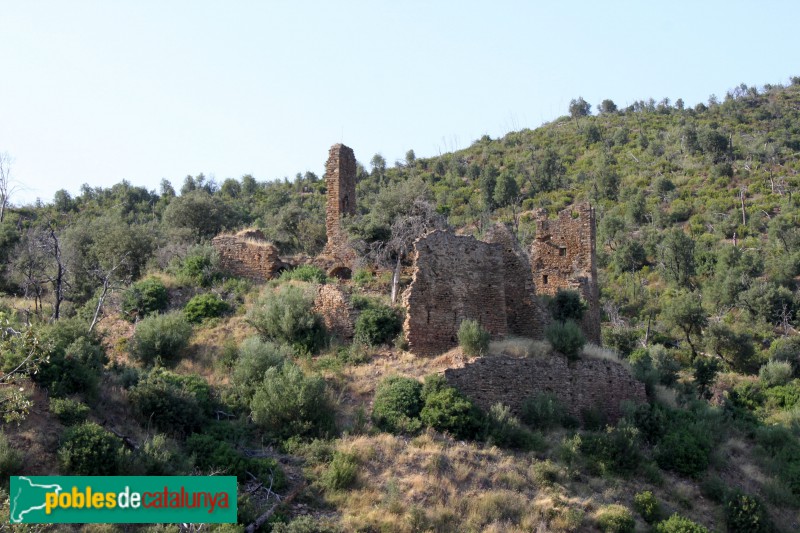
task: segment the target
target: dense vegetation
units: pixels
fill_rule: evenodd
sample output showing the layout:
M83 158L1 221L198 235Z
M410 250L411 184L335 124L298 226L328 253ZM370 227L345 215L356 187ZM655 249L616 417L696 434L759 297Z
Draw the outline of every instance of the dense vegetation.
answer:
M251 487L256 501L266 485L279 492L290 484L280 454L303 458L309 486L304 496L314 510L339 512L340 522L274 515L274 531L339 530L480 530L503 523L530 529L541 522L556 530L632 531L638 524L661 531L793 529L800 500L800 259L800 78L788 86L736 87L724 97L688 107L681 100L641 101L623 110L605 99L594 116L583 98L572 101L568 115L536 129L513 132L496 141L485 136L465 150L417 160L412 150L391 168L379 154L358 168L358 214L345 222L363 264L348 287L359 316L352 345L331 337L312 307L315 286L329 281L321 269L305 265L259 287L223 272L209 239L221 231L257 226L285 255L319 253L325 241L325 183L311 172L277 182L258 182L251 176L219 182L187 175L178 192L165 180L157 193L123 182L108 188L83 187L78 197L59 190L51 202L8 209L0 225L0 385L0 406L5 425L0 437L0 473L142 474L229 472ZM604 350L587 344L576 324L585 305L570 292L548 301L554 319L544 344L511 338L501 349L532 358L553 348L570 357L608 357L623 361L645 385L651 403L633 408L614 426L592 409L573 417L552 393L527 398L519 419L500 403L485 413L435 375L421 362L403 366L402 309L392 304L393 272L409 262L410 242L424 229L447 226L479 236L496 220L510 224L523 247L535 238L534 208L553 214L576 201L589 201L596 207ZM389 463L417 445L426 462L415 467L445 484L454 478L479 495L469 500L438 492L436 506L403 508L400 484L414 481ZM497 349L477 323L464 322L458 336L466 355L489 356ZM28 450L21 444L36 409L41 410L52 441ZM269 504L241 500L239 521L250 524ZM503 478L480 478L491 469L475 456L507 461ZM611 500L620 478L636 488ZM589 506L576 504L575 495L597 500ZM374 496L374 479L382 479L381 497Z

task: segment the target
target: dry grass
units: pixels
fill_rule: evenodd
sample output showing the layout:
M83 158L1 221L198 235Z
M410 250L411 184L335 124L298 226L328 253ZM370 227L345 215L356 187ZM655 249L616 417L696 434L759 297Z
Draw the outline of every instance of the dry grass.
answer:
M548 342L519 337L507 337L498 341L494 341L490 343L488 355L504 355L522 358L542 358L549 357L552 353L552 348Z
M595 359L612 361L618 363L624 363L615 351L610 349L601 347L593 344L586 344L583 349L581 355L584 357Z

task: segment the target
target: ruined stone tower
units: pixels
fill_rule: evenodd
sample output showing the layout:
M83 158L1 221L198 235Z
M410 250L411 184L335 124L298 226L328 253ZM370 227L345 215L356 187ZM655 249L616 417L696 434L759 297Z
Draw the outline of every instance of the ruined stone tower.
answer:
M317 257L317 263L327 271L328 275L343 278L349 278L357 255L350 246L346 235L341 226L341 220L344 215L353 215L356 211L356 195L355 191L356 175L356 159L352 149L342 144L334 144L329 151L329 157L326 163L325 178L327 190L326 211L326 225L327 243L321 255Z
M329 246L335 241L339 240L342 236L340 223L342 215L353 215L356 211L355 183L356 179L356 159L352 149L342 144L334 144L329 151L329 157L326 163L325 172L325 177L327 192L326 232Z
M588 305L581 326L588 341L599 345L601 343L600 330L599 290L597 282L595 212L589 203L582 203L570 207L558 213L557 219L551 221L543 210L537 213L537 227L536 238L531 247L531 264L534 283L539 294L555 295L558 289L569 289L578 291Z

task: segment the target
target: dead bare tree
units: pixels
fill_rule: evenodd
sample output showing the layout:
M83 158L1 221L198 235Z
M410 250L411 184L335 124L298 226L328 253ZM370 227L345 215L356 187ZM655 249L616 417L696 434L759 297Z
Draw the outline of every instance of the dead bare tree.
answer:
M107 295L111 291L115 290L124 284L126 280L115 277L115 272L127 263L127 257L127 252L122 258L110 265L109 269L98 265L89 271L90 275L101 282L101 290L91 324L90 323L89 332L93 330L97 322Z
M415 240L432 230L447 228L445 217L436 212L434 205L422 199L416 199L407 214L396 219L393 223L391 229L391 238L377 248L376 257L379 263L393 266L394 270L392 280L391 298L392 304L396 303L398 292L402 262L410 254Z
M66 266L63 258L60 237L56 232L55 225L51 223L48 229L48 239L46 243L48 255L51 255L55 264L55 273L47 279L53 285L54 305L52 319L56 322L60 317L60 308L65 296L66 282Z

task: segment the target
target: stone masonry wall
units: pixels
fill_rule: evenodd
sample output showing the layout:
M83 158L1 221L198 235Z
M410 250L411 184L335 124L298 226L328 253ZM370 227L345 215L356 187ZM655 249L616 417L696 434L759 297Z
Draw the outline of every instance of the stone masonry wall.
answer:
M356 312L350 302L349 295L338 286L332 284L320 285L314 304L314 311L321 315L327 330L340 338L340 340L352 340L354 333L354 325L356 317Z
M461 368L453 368L445 370L445 377L449 384L454 386L484 409L488 409L495 403L500 402L510 407L515 414L519 415L525 399L538 393L551 392L557 396L570 415L580 419L583 411L589 409L600 409L612 424L623 415L620 404L624 401L647 402L643 383L634 379L623 365L609 360L586 359L569 363L565 357L554 354L548 358L516 358L508 356L483 357Z
M404 330L410 351L418 355L436 355L458 345L457 332L463 319L475 319L495 337L507 334L503 254L501 245L484 243L471 237L457 236L449 232L437 230L415 241L413 281L402 297L407 309Z
M212 245L219 253L222 270L234 275L260 281L272 279L289 266L279 258L277 248L266 240L261 232L257 230L244 230L234 235L228 234L218 235L212 239Z
M326 211L326 227L327 243L322 255L332 258L337 262L348 264L356 257L349 246L347 237L341 227L341 220L344 215L353 215L356 211L356 158L352 149L342 144L334 144L329 151L329 157L326 163L325 179L327 188Z
M486 242L497 244L502 247L504 271L504 278L505 308L507 319L508 333L536 339L543 339L544 329L550 320L550 315L541 305L536 295L536 290L531 275L531 266L527 256L519 246L515 237L506 225L499 223L488 229L485 238Z
M588 304L581 326L588 341L600 345L600 314L595 252L596 240L595 215L593 208L587 203L572 206L558 213L557 219L551 221L543 210L537 213L537 228L536 237L531 248L531 262L533 279L539 294L555 295L559 288L577 290Z

